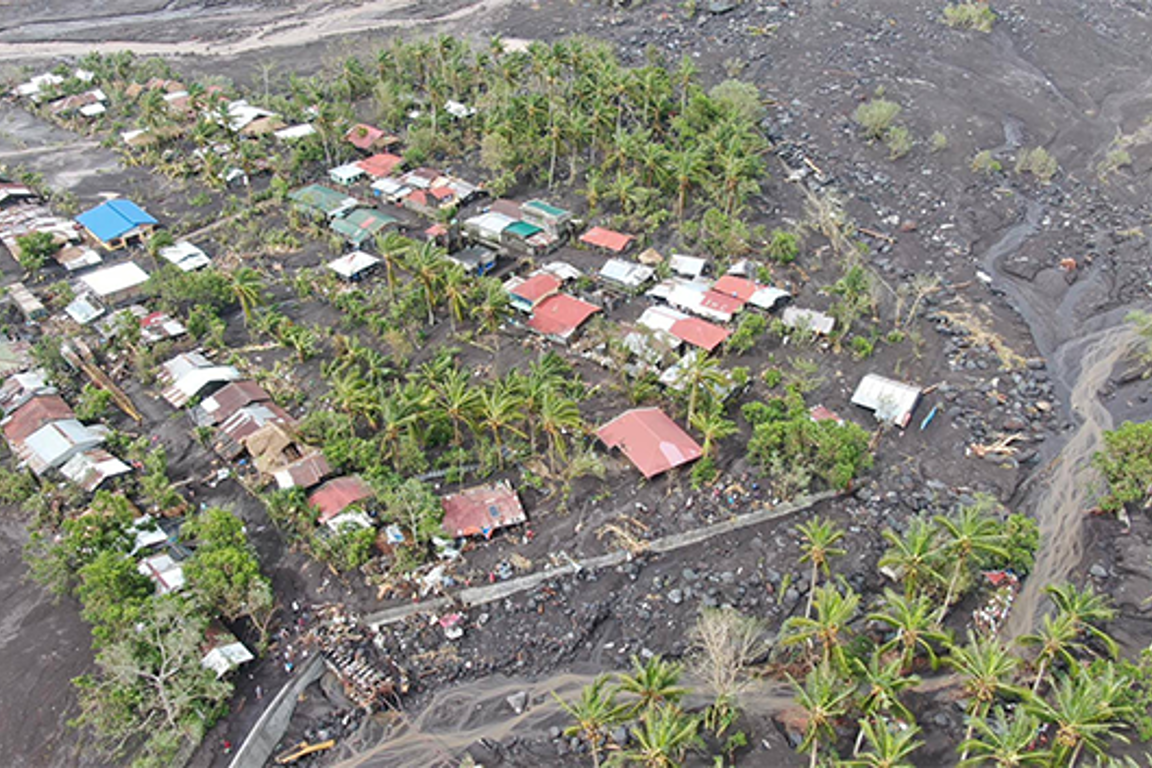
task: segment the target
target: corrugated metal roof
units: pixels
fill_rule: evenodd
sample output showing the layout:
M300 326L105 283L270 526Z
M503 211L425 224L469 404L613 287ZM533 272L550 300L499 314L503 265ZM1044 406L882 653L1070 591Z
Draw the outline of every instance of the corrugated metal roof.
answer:
M75 455L61 467L61 473L70 480L88 492L94 492L107 480L131 472L131 467L102 448L94 448Z
M125 199L114 199L106 202L77 216L76 220L98 239L106 243L122 236L141 226L154 225L159 222L132 201Z
M582 243L606 249L617 253L625 251L634 240L634 236L617 232L597 226L591 228L580 237Z
M873 411L878 420L890 422L905 428L921 396L921 387L897 381L875 374L869 373L862 378L851 399L851 403Z
M698 459L703 454L700 446L659 408L641 408L627 411L603 426L597 432L599 439L610 448L619 448L648 479L676 467Z
M527 522L527 518L518 495L506 480L498 483L474 487L442 498L441 502L444 512L442 527L450 537L463 537L481 535L489 539L495 530Z
M790 306L785 308L781 318L786 327L795 328L803 328L824 335L829 335L835 328L835 319L829 315L819 311Z
M542 334L566 341L585 322L594 314L600 311L599 307L566 294L556 294L545 299L534 308L532 317L527 324L532 329Z
M60 466L77 453L100 445L104 439L102 435L90 429L74 419L50 422L26 438L16 449L17 453L37 475Z
M148 273L134 262L128 261L91 272L80 277L80 281L98 297L105 298L130 290L141 285L147 281L149 277Z

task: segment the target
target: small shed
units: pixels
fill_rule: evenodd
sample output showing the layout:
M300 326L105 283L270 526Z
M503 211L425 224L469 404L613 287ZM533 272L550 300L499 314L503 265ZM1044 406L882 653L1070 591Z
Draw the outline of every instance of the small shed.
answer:
M877 420L891 423L903 428L907 426L920 399L922 391L920 387L869 373L863 377L850 400L853 404L873 411Z
M307 490L319 484L331 474L331 468L322 454L318 452L313 452L276 471L273 476L278 488L283 490L297 487Z
M192 399L215 390L227 383L241 379L242 375L235 367L226 365L215 365L200 353L192 352L180 354L163 364L159 379L166 386L162 393L163 398L176 408L183 407Z
M605 281L630 292L638 290L651 280L655 274L654 270L650 267L616 258L611 258L602 267L599 274L600 278Z
M359 163L348 163L336 167L329 170L329 176L330 180L337 184L344 186L349 186L364 177L367 173Z
M456 252L448 254L447 258L451 261L460 265L470 274L483 275L491 271L497 263L497 252L482 245L474 245Z
M484 536L487 540L497 530L526 522L527 518L519 497L508 481L470 488L455 494L442 497L441 502L444 512L442 527L447 534L455 538L478 536Z
M64 312L74 321L80 325L87 325L103 316L106 310L91 294L82 294L77 297L64 308Z
M7 293L28 322L36 322L48 316L46 308L32 292L22 282L16 282L8 286Z
M631 246L635 238L631 235L617 232L602 227L596 226L590 229L579 238L582 243L614 253L619 254L625 253Z
M783 324L789 328L807 330L822 335L829 335L835 329L835 318L825 313L819 311L790 306L785 308L781 317Z
M110 479L130 473L132 468L100 446L75 455L60 468L61 473L72 482L90 493L94 492Z
M707 260L701 257L696 257L679 254L673 254L669 260L669 265L672 271L682 277L689 279L695 279L701 277L704 273L708 265Z
M185 584L185 579L182 564L166 551L142 559L138 564L138 572L152 580L156 586L158 594L167 594L181 590Z
M354 282L362 279L381 263L381 259L363 251L357 250L327 263L327 267L345 280Z
M211 264L211 259L202 249L187 241L182 240L159 250L159 256L186 273L206 267Z

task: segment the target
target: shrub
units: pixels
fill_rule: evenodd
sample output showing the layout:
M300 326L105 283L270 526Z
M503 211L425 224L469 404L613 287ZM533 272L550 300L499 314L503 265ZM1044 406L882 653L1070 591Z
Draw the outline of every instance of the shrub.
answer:
M778 368L766 368L761 375L761 379L768 388L775 388L780 384L783 378L783 372Z
M854 356L858 359L865 359L871 356L874 351L874 343L866 337L856 336L851 339L850 345Z
M112 393L89 384L85 384L81 393L80 398L75 408L75 412L78 419L87 422L100 420L106 413L112 402Z
M35 272L44 266L48 258L52 256L57 250L58 246L53 235L47 232L34 232L16 238L17 254L17 260L24 269L30 272Z
M1029 172L1044 183L1048 183L1058 170L1058 164L1055 158L1042 147L1036 147L1031 149L1024 150L1017 159L1016 168L1017 173L1024 173Z
M929 140L930 148L933 153L937 153L947 148L948 144L948 137L942 132L938 130L931 135Z
M986 33L991 32L996 16L987 3L968 1L946 6L943 11L944 23L953 28L978 31Z
M1123 149L1114 149L1108 153L1105 159L1098 165L1098 174L1102 179L1122 168L1131 166L1133 161L1130 153Z
M884 141L889 149L890 155L890 159L894 160L904 156L911 150L914 144L910 131L905 126L893 126L886 131L884 135Z
M894 102L881 98L876 98L857 107L853 115L854 120L863 128L867 137L872 140L881 139L891 127L901 111L901 107Z
M788 264L794 262L799 253L799 242L796 234L777 228L772 230L767 249L767 255L776 262L782 264Z
M1002 166L1000 162L994 158L990 150L982 150L975 155L971 163L971 171L988 175L1001 172Z

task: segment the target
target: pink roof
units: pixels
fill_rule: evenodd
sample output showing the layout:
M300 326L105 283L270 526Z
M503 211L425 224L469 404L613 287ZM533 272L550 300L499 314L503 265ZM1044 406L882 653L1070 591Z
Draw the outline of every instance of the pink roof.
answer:
M720 293L710 288L709 290L704 292L701 306L715 311L730 315L738 313L743 307L746 302L742 299L733 296Z
M675 321L669 330L675 337L710 352L726 340L731 332L727 329L693 316Z
M429 238L433 238L445 236L449 234L448 228L444 224L437 223L424 230L424 234Z
M428 206L428 195L422 190L413 190L407 197L407 199L418 205L424 206Z
M358 161L356 165L372 176L378 178L389 176L403 161L402 157L389 153L379 153L371 156L363 160Z
M446 186L440 186L438 187L433 187L428 190L429 194L441 201L454 197L455 195L454 191Z
M541 273L529 278L511 291L516 296L530 302L534 305L543 299L559 290L562 281L548 273Z
M500 483L475 487L442 498L441 502L444 512L442 527L448 535L455 537L482 535L489 539L495 530L525 522L527 518L517 492L505 481Z
M617 253L625 251L634 239L633 236L616 232L597 226L590 229L581 236L580 241L586 244L606 249Z
M357 476L347 476L333 479L321 486L308 497L309 503L319 511L319 523L326 523L338 515L351 505L368 498L373 495L371 488Z
M702 455L701 447L661 410L653 407L628 410L596 431L599 439L610 448L619 448L647 478L651 478L678 466L694 461Z
M368 150L380 139L384 137L385 132L375 127L365 124L358 124L350 128L346 135L346 139L356 147L363 150Z
M712 288L713 291L730 296L737 297L746 303L759 288L757 284L745 278L732 275L725 275L716 281Z
M535 308L528 326L541 334L566 338L575 331L596 312L600 311L599 307L567 294L560 293L547 298Z

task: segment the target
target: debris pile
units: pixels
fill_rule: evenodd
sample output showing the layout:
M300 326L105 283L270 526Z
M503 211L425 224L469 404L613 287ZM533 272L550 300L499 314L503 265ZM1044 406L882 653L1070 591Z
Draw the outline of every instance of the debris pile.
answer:
M359 707L369 711L396 704L399 696L408 692L409 684L405 673L382 648L371 628L360 624L356 616L345 612L341 606L332 605L320 610L315 623L304 638L304 642L321 653L326 666L342 683L346 696Z

